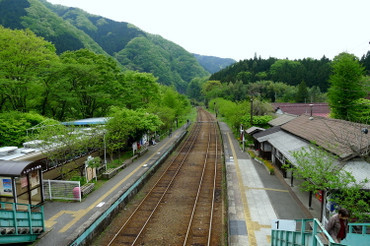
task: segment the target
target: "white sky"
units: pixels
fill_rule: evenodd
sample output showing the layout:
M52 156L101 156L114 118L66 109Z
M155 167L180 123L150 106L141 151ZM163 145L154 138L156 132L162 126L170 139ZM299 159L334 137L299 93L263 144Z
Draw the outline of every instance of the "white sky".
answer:
M271 57L297 59L310 57L319 59L324 55L330 59L344 51L354 54L360 58L370 50L370 0L365 0L46 0L52 3L81 8L89 13L99 15L117 21L128 22L147 32L160 35L164 38L174 42L190 52L199 54L239 60L253 58L255 53L263 58Z

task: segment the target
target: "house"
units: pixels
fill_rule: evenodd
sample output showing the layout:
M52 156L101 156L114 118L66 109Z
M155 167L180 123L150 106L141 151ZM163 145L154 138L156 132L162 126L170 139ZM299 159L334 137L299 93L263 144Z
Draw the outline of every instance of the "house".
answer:
M272 103L273 106L276 114L280 114L287 113L294 115L311 114L312 112L312 115L317 116L328 117L330 113L330 109L327 103L311 103L313 104L305 103Z
M281 114L276 114L277 116L278 117L268 122L269 125L274 126L280 126L292 120L297 117L299 116L297 115L287 113L283 113Z
M351 172L355 179L359 182L364 180L370 177L370 165L369 161L370 147L370 135L368 132L370 125L361 124L335 119L331 119L324 117L304 114L288 121L280 126L275 126L262 132L257 133L253 135L255 142L255 147L258 151L260 156L271 160L274 165L279 169L285 178L290 178L291 185L293 186L294 178L292 173L288 173L283 166L288 165L299 166L292 153L307 148L313 143L328 152L328 154L337 157L338 162L335 163L342 166L343 170ZM331 215L325 211L326 207L324 204L326 202L325 197L321 200L323 210L323 220ZM363 188L370 191L370 183ZM311 203L313 194L311 192L309 200Z

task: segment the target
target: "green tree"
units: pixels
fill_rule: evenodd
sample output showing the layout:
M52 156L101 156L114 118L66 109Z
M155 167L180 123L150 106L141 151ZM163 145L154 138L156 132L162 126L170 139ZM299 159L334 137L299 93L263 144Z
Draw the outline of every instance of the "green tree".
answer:
M311 144L308 148L302 148L301 150L292 152L292 154L297 164L298 165L288 167L293 173L294 177L301 179L304 181L300 184L300 188L305 191L309 191L315 193L319 191L323 191L334 195L330 196L331 200L343 207L349 209L354 217L364 219L366 216L368 219L370 214L368 200L370 197L368 191L364 192L362 190L365 184L369 182L369 180L356 181L350 172L343 170L343 164L336 157L329 154L324 150ZM367 206L357 206L360 204L367 204Z
M121 94L117 96L125 106L130 109L145 108L152 103L159 103L160 99L160 88L156 78L152 74L146 73L142 73L131 71L126 71L119 79L120 86L123 88Z
M284 82L290 85L298 85L299 81L302 81L304 72L304 68L300 62L298 61L283 60L279 60L272 64L270 70L271 79L276 82Z
M189 97L190 98L200 102L201 101L204 99L202 94L201 91L203 84L206 83L206 82L208 78L193 78L188 85L186 93Z
M40 141L40 146L43 154L47 157L48 161L47 165L49 167L59 166L59 174L63 180L66 174L75 169L79 168L80 176L83 176L84 167L83 169L77 161L79 157L89 154L93 150L98 150L103 148L102 142L102 133L100 128L90 128L89 132L87 133L72 125L65 126L59 123L48 123L38 129L38 133L34 138ZM66 163L73 163L67 167Z
M29 30L11 30L0 26L0 95L0 110L16 110L26 112L30 109L28 104L30 99L39 98L40 92L34 89L39 81L45 78L44 76L53 64L58 60L58 56L56 55L54 46L50 43L38 37Z
M369 124L370 120L370 101L369 99L361 98L354 101L353 101L352 105L348 111L348 117L351 121L359 123L368 124Z
M24 142L28 139L28 135L34 134L34 131L29 129L41 123L48 119L38 114L33 112L29 113L24 113L16 111L12 111L10 112L0 113L0 146L21 146L23 142Z
M70 112L73 118L86 118L106 115L111 104L112 106L112 93L119 85L117 81L117 77L119 70L118 66L112 59L105 56L96 54L86 49L75 51L67 51L61 55L61 60L64 65L60 71L64 74L60 78L57 89L59 89L57 97L60 101L60 105L64 106L64 111L60 111L62 115L65 111ZM61 119L66 118L65 117L57 117Z
M308 102L308 90L305 82L303 80L298 86L298 88L296 96L296 102L299 103L304 103Z
M333 72L330 78L330 87L328 93L329 104L331 108L331 113L334 118L347 120L349 116L348 112L353 105L354 101L365 96L368 89L364 88L363 77L364 73L364 69L360 63L357 57L351 54L346 53L342 53L335 57L332 63L332 68Z
M111 114L112 118L108 122L106 126L107 131L106 136L108 151L112 160L113 156L113 153L117 151L119 154L121 149L127 148L132 143L138 140L142 137L144 133L148 133L157 131L163 123L157 115L151 114L146 112L142 110L136 110L138 111L122 108L113 107Z

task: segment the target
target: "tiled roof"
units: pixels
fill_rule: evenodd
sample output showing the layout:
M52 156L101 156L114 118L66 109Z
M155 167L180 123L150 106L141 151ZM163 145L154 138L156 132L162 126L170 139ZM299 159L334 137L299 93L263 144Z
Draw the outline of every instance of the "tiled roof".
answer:
M268 124L269 124L273 126L280 126L284 124L297 117L297 115L289 114L285 113L281 115L280 115L276 118L268 122Z
M284 155L284 157L288 159L293 165L298 166L298 164L296 160L293 156L293 152L308 148L310 144L307 142L290 134L283 131L279 131L274 133L269 136L268 142L276 149Z
M304 103L272 103L273 106L275 110L275 112L278 108L285 113L293 114L295 115L310 114L311 110L310 105L312 104ZM329 113L330 113L330 109L327 103L312 103L313 107L312 106L312 111L313 115L318 115L326 117L328 117Z
M358 182L364 181L364 180L369 178L370 174L370 163L360 159L357 159L347 162L343 169L346 171L350 172L352 175L356 180ZM370 190L370 183L368 182L367 181L364 188Z
M335 154L343 159L356 156L354 149L358 150L362 150L369 147L370 143L370 134L364 134L361 130L364 128L370 129L370 125L359 124L342 120L333 119L317 116L315 116L310 119L309 115L302 115L281 126L282 129L306 140L314 143Z
M248 129L246 131L247 134L252 135L259 132L264 131L266 130L263 128L253 126Z
M265 130L265 131L254 134L253 137L254 138L258 141L261 142L267 141L269 138L268 136L281 130L280 126L276 126L271 128Z

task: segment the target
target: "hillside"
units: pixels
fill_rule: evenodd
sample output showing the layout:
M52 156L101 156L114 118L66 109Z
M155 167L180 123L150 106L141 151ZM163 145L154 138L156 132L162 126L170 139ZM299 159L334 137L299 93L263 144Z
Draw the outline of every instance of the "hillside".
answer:
M83 48L87 48L99 54L103 54L114 57L125 69L131 69L143 72L151 73L158 78L159 82L166 85L174 85L178 91L185 92L188 83L195 77L203 77L209 74L198 62L193 55L181 47L159 36L155 35L149 34L131 24L123 22L117 22L100 16L92 15L80 9L51 4L44 0L0 0L0 24L7 28L18 29L28 28L38 35L43 37L54 44L59 54L69 50L77 50Z
M206 56L197 54L193 54L200 64L202 66L210 73L212 74L217 72L223 69L236 62L234 59L228 58L221 58L213 56Z

